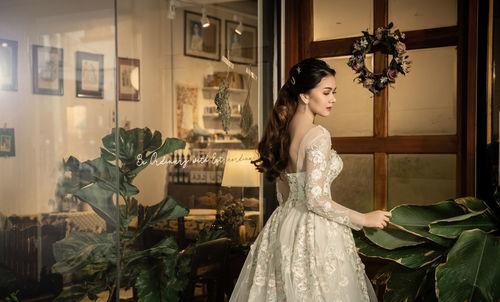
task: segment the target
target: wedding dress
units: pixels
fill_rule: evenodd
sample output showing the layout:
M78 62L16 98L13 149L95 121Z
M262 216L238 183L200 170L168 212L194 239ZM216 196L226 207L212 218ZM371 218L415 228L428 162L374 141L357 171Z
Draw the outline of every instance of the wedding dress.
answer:
M299 145L296 172L292 173L283 172L287 181L277 180L277 198L280 204L274 211L251 247L230 299L230 302L244 302L278 301L297 302L320 301L324 302L343 301L377 301L373 288L364 270L364 266L357 253L351 229L361 230L364 221L364 215L340 205L331 199L330 184L339 174L343 167L343 162L335 150L331 149L331 137L329 131L319 124L306 132Z

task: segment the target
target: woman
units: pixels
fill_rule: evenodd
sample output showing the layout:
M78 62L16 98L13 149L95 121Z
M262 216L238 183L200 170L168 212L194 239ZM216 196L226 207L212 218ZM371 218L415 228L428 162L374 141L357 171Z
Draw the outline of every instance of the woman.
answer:
M330 185L340 172L343 166L341 158L331 147L331 134L323 126L314 124L315 115L328 116L335 101L336 86L334 70L321 60L311 58L298 63L289 71L289 79L280 90L277 101L258 147L260 157L253 162L269 181L276 182L279 206L272 214L251 248L229 301L286 301L290 302L321 301L376 301L376 296L356 250L351 229L360 230L363 226L382 228L386 226L391 216L390 212L376 211L363 214L342 206L331 199Z

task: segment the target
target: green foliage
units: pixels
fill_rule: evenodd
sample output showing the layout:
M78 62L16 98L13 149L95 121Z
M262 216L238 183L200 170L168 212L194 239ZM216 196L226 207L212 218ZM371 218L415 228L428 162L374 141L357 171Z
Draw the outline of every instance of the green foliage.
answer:
M215 96L214 102L216 106L216 109L219 114L219 118L221 119L223 129L227 134L229 130L231 113L231 107L229 103L229 90L227 84L227 75L226 79L222 81Z
M66 180L67 185L64 194L69 193L91 206L97 214L107 222L107 232L101 234L95 233L73 232L53 245L53 250L56 261L52 268L53 272L64 274L78 272L79 279L61 292L55 301L79 301L86 297L92 300L98 299L96 295L104 291L109 291L109 302L115 297L117 291L115 287L118 265L120 268L120 286L126 288L135 287L139 301L177 301L179 294L187 286L190 257L189 253L180 253L174 238L166 238L152 247L143 247L139 238L142 233L159 222L187 215L190 211L179 202L169 196L156 204L139 211L139 201L134 197L140 190L132 183L138 173L165 155L185 147L185 142L174 138L168 138L162 142L161 132L156 131L152 133L148 128L127 130L120 128L117 139L115 130L102 139L101 157L82 163L74 157L70 157L65 163L68 170L72 171L71 178ZM115 201L118 192L122 203L118 208ZM136 227L130 227L131 222L136 218L140 221ZM118 148L115 142L118 138Z
M500 267L500 246L498 212L483 201L470 197L453 200L448 200L427 206L404 205L393 208L390 227L381 230L377 229L365 228L363 232L355 233L355 240L359 253L369 257L374 257L388 260L392 263L387 267L385 272L379 272L377 277L385 286L384 301L446 301L500 301L500 271L494 268Z

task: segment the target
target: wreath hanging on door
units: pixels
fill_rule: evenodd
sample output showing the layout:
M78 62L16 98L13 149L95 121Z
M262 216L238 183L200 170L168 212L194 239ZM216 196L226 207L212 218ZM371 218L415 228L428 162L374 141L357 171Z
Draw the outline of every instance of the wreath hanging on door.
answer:
M354 42L352 55L347 64L358 74L355 79L374 94L379 95L381 91L389 84L394 84L399 72L404 75L409 72L410 62L406 53L406 45L401 41L405 39L405 34L400 32L398 28L392 32L393 23L391 21L387 26L377 28L373 35L363 30L363 36ZM366 55L373 49L371 48L381 45L382 51L388 55L392 55L392 59L388 65L384 69L382 73L373 73L366 67L365 62Z

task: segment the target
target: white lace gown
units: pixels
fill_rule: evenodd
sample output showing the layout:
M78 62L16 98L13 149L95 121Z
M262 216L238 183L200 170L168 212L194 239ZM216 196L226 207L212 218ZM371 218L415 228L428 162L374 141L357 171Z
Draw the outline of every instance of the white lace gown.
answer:
M372 285L365 273L364 266L357 253L351 229L360 230L364 220L364 216L331 200L330 185L343 168L342 158L331 147L331 137L329 131L319 124L308 131L300 143L297 159L297 173L284 173L286 181L277 181L277 196L279 204L252 245L230 299L231 302L250 301L285 301L292 302L323 301L327 302L342 301L377 301Z

